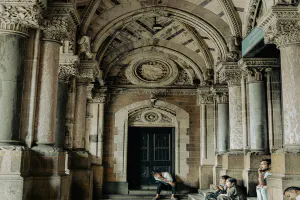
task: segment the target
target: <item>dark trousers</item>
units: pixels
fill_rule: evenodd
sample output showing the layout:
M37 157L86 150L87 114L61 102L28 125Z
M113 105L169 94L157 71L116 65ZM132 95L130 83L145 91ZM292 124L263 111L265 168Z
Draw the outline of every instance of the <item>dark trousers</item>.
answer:
M175 194L176 193L176 189L175 185L174 187L167 183L161 182L162 181L157 181L157 187L156 194L160 194L161 190L167 190L171 189L172 190L172 194Z

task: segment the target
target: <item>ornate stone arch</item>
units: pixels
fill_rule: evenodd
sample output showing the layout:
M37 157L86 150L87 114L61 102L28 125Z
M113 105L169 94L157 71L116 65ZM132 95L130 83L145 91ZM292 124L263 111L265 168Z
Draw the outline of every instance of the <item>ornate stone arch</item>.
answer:
M154 105L150 100L143 100L145 101L136 102L125 107L121 109L115 113L115 128L117 129L117 133L114 137L114 143L116 146L116 150L114 151L114 155L116 159L116 162L114 166L114 173L116 173L117 181L123 182L127 182L127 166L128 132L128 125L137 126L156 126L175 127L175 170L176 176L180 177L181 180L187 180L187 176L189 169L187 164L187 160L189 157L189 153L186 147L189 142L188 130L190 122L189 115L186 111L179 107L173 104L163 101L157 100ZM151 120L147 120L147 116L152 115Z
M192 3L187 2L183 4L175 4L169 7L156 7L158 6L142 8L135 9L134 10L130 4L122 4L122 9L119 13L112 9L107 12L104 16L114 16L114 18L108 21L106 25L100 29L94 38L93 52L97 52L101 46L103 42L108 37L114 32L122 27L143 16L145 12L149 12L159 8L161 12L165 12L170 14L177 20L190 26L201 30L206 33L211 40L214 41L220 53L221 57L225 59L228 49L225 41L230 42L232 36L229 25L226 23L216 15L206 9L199 6L195 7ZM191 4L190 7L188 7L188 4ZM115 14L118 13L118 16ZM118 9L117 7L114 9Z

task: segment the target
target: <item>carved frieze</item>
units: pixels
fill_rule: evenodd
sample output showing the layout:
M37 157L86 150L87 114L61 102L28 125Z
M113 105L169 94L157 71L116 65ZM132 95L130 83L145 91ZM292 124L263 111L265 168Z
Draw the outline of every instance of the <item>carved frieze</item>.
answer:
M198 100L199 104L210 104L214 103L214 94L210 91L209 87L205 87L203 88L198 88Z
M222 84L227 82L228 86L240 85L242 76L241 70L236 62L221 62L218 68L219 69L218 74L218 80L220 84Z
M92 61L83 60L82 62L82 59L78 65L78 75L77 73L76 79L77 83L82 83L87 84L93 81L94 81L94 74L95 70L98 65L99 64L95 61L90 60Z
M265 34L265 43L272 43L277 45L277 47L288 44L299 43L300 41L300 17L299 8L294 6L276 6L271 8L269 12L267 13L260 19L259 24L260 27L264 28Z
M229 103L229 98L228 89L227 85L216 85L212 87L211 90L214 95L214 97L217 103Z
M149 109L146 109L138 110L132 113L129 117L129 124L132 125L136 125L163 124L168 124L172 123L172 119L168 116L160 111L160 110L148 108ZM166 112L168 111L163 111Z
M9 31L18 32L22 34L27 34L27 29L31 27L34 28L38 28L39 26L39 22L42 18L42 12L48 2L45 0L26 0L10 1L6 0L0 2L0 32L1 30L5 31Z

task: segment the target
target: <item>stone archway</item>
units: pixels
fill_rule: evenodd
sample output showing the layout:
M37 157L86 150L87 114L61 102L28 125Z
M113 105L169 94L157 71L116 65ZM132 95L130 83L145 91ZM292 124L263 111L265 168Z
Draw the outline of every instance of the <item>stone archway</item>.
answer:
M127 106L115 113L115 125L117 133L114 137L114 143L116 146L116 151L115 149L114 154L116 161L114 168L114 173L116 173L117 181L123 182L127 182L127 173L128 131L128 125L149 126L168 126L175 127L175 173L177 177L184 181L187 180L187 175L189 171L187 160L189 157L189 153L186 147L189 142L188 130L190 122L189 115L186 111L175 105L164 101L157 100L153 106L150 100L145 100L138 102L134 103ZM145 116L151 113L156 116L158 119L153 121L145 119Z

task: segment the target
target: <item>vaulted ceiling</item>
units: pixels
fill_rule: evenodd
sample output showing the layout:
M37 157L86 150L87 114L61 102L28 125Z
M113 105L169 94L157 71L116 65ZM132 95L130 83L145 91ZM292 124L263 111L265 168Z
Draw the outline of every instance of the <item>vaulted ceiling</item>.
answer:
M193 85L193 80L198 79L202 82L213 80L213 72L216 64L221 60L226 60L228 52L240 50L240 40L247 35L255 25L255 18L262 13L262 10L271 5L271 0L77 0L77 8L82 20L80 28L80 34L92 37L92 48L100 65L100 69L104 72L105 81L114 84L120 84L120 81L125 84L133 84L130 80L126 80L126 68L137 63L132 63L138 58L151 63L151 59L156 60L155 63L165 60L169 60L175 63L179 70L178 77L183 76L188 77L189 80L187 85ZM152 27L155 23L162 26L162 30L156 30Z

